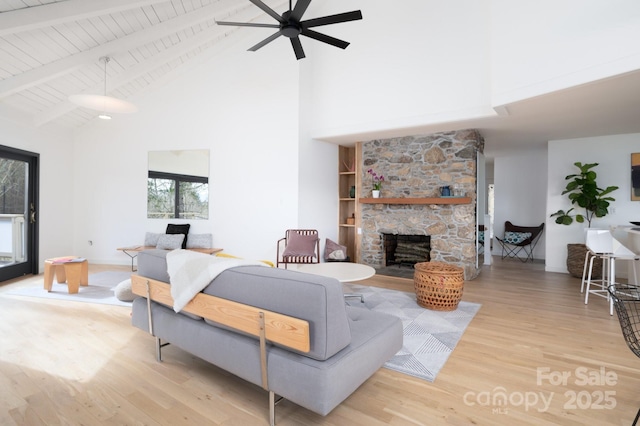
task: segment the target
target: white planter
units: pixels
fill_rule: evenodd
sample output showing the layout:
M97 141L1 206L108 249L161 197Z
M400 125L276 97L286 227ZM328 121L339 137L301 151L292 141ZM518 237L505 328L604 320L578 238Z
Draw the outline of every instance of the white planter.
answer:
M372 197L375 198L379 198L380 196L380 190L372 190Z

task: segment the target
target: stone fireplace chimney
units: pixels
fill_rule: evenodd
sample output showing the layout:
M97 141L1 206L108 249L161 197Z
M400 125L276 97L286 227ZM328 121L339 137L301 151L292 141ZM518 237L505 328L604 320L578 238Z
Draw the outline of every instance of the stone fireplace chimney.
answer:
M360 209L362 232L360 243L361 262L377 268L385 266L386 257L383 234L429 236L429 259L463 267L466 280L477 277L475 236L476 232L476 190L477 152L483 152L484 142L480 134L474 129L418 136L375 140L362 143L363 168L362 166L363 197L369 197L371 176L366 171L372 168L377 174L385 177L381 192L381 198L417 198L440 197L440 188L446 186L471 199L471 204L362 204Z

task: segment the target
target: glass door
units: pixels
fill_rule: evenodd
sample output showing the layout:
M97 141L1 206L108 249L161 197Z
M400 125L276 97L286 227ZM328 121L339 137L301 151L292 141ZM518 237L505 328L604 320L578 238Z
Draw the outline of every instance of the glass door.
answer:
M0 282L28 274L38 274L38 229L36 215L38 204L38 178L39 154L24 151L0 145Z

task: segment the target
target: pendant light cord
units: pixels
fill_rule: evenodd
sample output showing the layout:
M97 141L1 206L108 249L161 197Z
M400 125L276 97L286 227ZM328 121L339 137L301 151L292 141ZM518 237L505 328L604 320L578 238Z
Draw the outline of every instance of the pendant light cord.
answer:
M104 96L107 96L107 64L110 60L110 58L108 57L104 57Z

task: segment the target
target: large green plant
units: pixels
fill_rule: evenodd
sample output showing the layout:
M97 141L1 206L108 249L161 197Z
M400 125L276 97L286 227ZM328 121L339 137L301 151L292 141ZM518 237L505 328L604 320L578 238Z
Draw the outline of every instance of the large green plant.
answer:
M598 165L598 163L584 164L577 162L573 164L580 169L580 173L566 176L567 183L566 188L561 195L567 194L571 203L584 209L585 214L572 214L574 207L567 211L559 210L550 217L556 217L555 222L559 224L568 225L572 224L575 217L576 222L581 223L587 222L589 227L591 227L591 222L594 217L600 218L605 216L609 213L608 209L611 202L616 200L608 194L618 189L618 186L610 186L604 189L598 187L596 181L597 175L595 171L591 170Z

